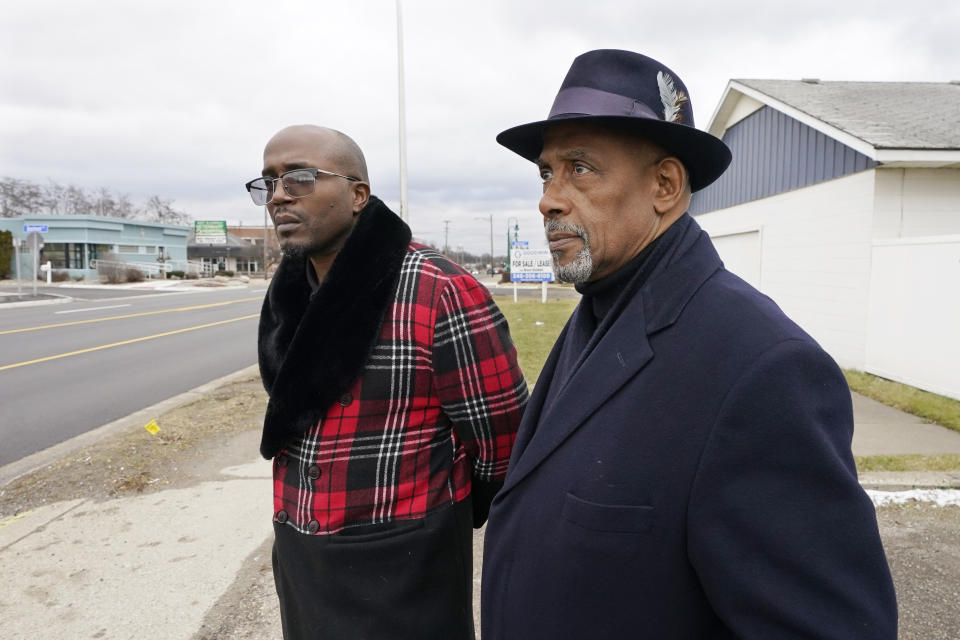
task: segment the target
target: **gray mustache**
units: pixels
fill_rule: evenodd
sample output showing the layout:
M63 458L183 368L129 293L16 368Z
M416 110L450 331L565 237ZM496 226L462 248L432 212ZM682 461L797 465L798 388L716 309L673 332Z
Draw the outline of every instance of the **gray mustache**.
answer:
M582 238L586 239L588 236L586 229L578 225L558 221L551 219L546 222L544 229L546 233L553 232L570 232L575 233Z

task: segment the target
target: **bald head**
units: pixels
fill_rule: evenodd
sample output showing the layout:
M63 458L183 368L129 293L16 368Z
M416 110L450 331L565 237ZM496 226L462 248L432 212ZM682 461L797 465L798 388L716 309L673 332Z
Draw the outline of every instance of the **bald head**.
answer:
M369 184L369 179L363 152L353 139L340 131L314 125L293 125L280 130L268 142L264 151L265 159L269 153L287 149L302 149L307 148L324 157L332 166L317 167L357 178Z

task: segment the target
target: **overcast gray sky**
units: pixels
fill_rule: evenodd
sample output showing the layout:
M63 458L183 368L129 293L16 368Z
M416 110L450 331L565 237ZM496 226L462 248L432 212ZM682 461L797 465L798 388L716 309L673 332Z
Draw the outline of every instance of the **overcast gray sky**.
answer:
M0 32L0 175L43 182L49 179L91 188L106 186L140 201L156 193L196 218L260 224L264 213L249 201L242 184L260 173L262 145L279 127L306 122L335 127L354 137L366 153L374 193L399 209L396 25L395 0L311 1L35 0L4 4ZM489 214L493 214L497 253L503 251L508 217L517 216L522 238L538 244L542 235L537 205L540 187L534 166L497 145L493 137L504 128L544 118L573 57L592 48L624 48L653 56L676 71L690 91L698 127L705 128L730 78L820 78L824 80L950 81L960 79L960 3L953 0L756 2L651 2L554 0L550 2L403 0L410 220L415 236L440 244L443 220L449 220L449 245L477 252L489 250Z

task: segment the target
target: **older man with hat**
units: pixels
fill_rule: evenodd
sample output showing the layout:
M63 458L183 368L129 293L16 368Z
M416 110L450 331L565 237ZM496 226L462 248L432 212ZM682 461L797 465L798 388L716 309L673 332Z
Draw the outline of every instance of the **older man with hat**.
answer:
M709 185L726 170L732 155L721 141L694 128L689 92L678 76L660 62L632 52L600 49L575 58L547 119L506 130L496 140L537 165L544 185L540 207L558 278L574 282L583 297L548 358L521 423L505 481L492 506L486 536L483 572L482 633L484 640L557 638L746 639L824 638L877 640L897 637L896 602L872 504L859 485L851 452L852 414L850 393L835 362L770 300L724 268L710 240L686 211L692 192Z

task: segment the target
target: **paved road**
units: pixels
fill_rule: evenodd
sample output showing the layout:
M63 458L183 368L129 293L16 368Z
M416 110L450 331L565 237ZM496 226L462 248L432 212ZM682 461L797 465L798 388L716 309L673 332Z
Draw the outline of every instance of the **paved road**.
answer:
M41 285L36 288L39 295L52 296L66 296L80 300L91 300L125 298L151 296L174 295L178 292L158 290L71 287L65 286L45 286ZM2 284L0 288L0 294L9 294L16 295L19 291L15 284ZM28 282L21 285L21 293L25 296L31 296L33 292L32 285Z
M7 308L0 305L0 438L0 465L6 464L256 362L256 326L264 289L231 288L185 293L108 292L111 296L53 305ZM69 296L103 296L103 290L72 289Z

